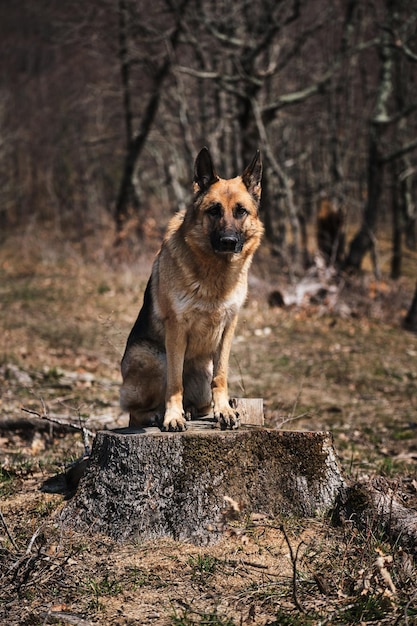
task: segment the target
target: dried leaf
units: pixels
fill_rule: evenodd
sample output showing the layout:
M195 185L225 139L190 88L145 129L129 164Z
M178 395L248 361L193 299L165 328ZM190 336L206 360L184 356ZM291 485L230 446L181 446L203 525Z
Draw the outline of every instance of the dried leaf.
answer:
M376 550L379 554L375 562L375 564L385 583L392 594L396 594L396 589L389 572L386 566L392 564L393 558L391 555L383 555L380 550Z

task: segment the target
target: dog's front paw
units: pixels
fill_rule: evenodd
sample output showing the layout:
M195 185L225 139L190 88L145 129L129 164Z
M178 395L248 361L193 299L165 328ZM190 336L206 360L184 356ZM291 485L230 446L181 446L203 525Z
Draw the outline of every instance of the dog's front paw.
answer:
M181 432L186 430L186 419L183 411L179 412L171 410L166 410L165 414L161 429L163 431Z
M219 423L221 430L231 429L235 429L239 428L240 424L239 414L235 407L233 402L229 401L227 404L219 405L214 405L214 417L215 421Z

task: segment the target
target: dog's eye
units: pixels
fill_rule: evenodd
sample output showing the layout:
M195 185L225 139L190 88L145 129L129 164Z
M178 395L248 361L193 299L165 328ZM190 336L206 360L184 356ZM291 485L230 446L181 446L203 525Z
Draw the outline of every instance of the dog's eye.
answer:
M247 209L243 206L241 205L237 205L235 208L234 213L236 218L242 218L249 214L248 213Z
M221 204L217 203L212 205L206 211L209 216L214 217L221 217L222 213L222 208Z

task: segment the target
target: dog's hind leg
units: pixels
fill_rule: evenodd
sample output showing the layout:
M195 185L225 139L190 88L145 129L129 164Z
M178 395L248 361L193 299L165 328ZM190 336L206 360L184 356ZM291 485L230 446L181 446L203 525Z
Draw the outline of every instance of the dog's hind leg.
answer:
M144 342L130 345L122 359L122 368L123 383L120 390L120 404L123 410L129 411L130 416L129 427L141 427L160 424L164 414L164 403L166 383L166 360L163 352Z
M212 361L203 361L193 360L186 363L184 369L184 404L187 419L194 419L208 414L212 412L212 395L211 384L213 373L213 366Z

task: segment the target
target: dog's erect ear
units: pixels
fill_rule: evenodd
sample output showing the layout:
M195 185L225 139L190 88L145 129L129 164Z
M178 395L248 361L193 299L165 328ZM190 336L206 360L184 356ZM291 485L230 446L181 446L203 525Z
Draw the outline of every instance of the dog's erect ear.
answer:
M195 193L200 193L205 191L214 183L219 180L219 178L215 171L209 151L206 147L202 148L197 157L195 163L193 185Z
M258 201L259 201L261 193L262 164L259 150L258 149L252 161L249 166L245 169L242 175L242 180L251 195Z

